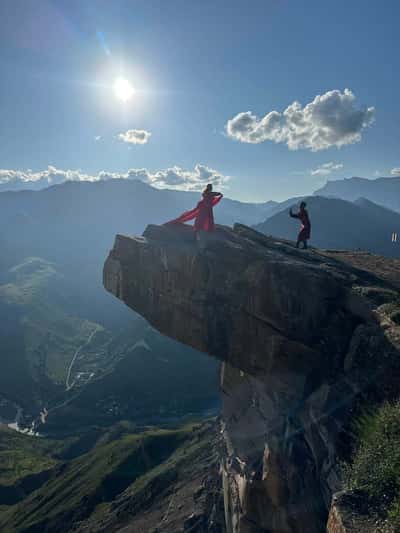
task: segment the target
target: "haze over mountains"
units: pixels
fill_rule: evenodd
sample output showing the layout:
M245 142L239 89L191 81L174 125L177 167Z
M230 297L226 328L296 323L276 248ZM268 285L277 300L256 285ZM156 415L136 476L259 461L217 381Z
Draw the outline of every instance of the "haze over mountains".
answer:
M138 180L114 180L94 182L67 182L38 191L5 192L0 194L0 243L2 251L0 262L0 304L1 322L0 335L3 369L0 379L0 418L12 420L18 407L23 407L27 423L45 407L49 411L46 430L95 422L110 423L114 419L131 416L137 420L171 418L216 407L218 403L217 363L152 332L142 319L134 317L125 307L107 294L102 285L102 267L104 258L113 243L116 233L140 234L149 222L162 223L175 217L198 202L198 194L173 191L160 191ZM237 220L250 224L263 220L274 202L252 205L226 199L218 213L219 220L228 225ZM82 400L77 398L90 383ZM175 390L175 394L169 394L165 387Z
M29 256L36 256L55 263L73 283L78 310L83 308L94 319L118 321L120 313L124 314L123 306L119 306L120 312L116 312L116 305L103 290L101 284L101 273L103 256L111 246L117 233L140 234L149 223L161 224L173 218L196 203L199 197L197 193L182 192L156 189L138 180L116 180L94 182L68 182L39 191L4 192L0 196L1 245L7 253L2 254L0 266L4 269L14 266ZM218 207L218 222L231 225L238 220L250 226L265 219L276 202L267 202L263 204L247 204L227 199ZM80 296L83 290L86 297Z
M367 179L359 177L354 177L346 179L329 181L321 188L313 193L320 196L336 197L351 201L355 201L359 198L364 198L393 210L400 211L400 177L383 177L375 179Z
M4 367L0 381L0 392L4 401L0 416L12 418L18 405L36 415L42 409L68 402L53 415L47 416L48 427L58 427L66 421L109 420L139 412L132 405L134 396L127 393L131 384L126 377L138 371L143 389L137 402L148 417L172 417L197 409L195 404L178 395L173 409L171 402L163 402L161 392L150 401L145 399L145 389L153 385L152 376L165 373L163 366L168 362L170 386L176 377L176 385L188 381L187 369L193 363L204 376L201 388L187 393L198 399L197 408L206 410L217 402L216 364L170 342L164 342L140 319L136 320L125 307L107 294L102 287L102 263L117 234L140 234L149 223L162 224L195 205L199 198L198 193L156 189L138 180L111 179L94 182L70 181L37 191L4 192L0 194L0 243L2 251L0 258L0 280L1 344L8 349L2 351ZM399 248L390 241L391 232L399 230L400 215L370 201L358 199L364 189L373 188L375 198L393 202L397 195L386 192L397 190L399 179L383 179L376 180L347 180L326 185L328 192L344 190L349 185L356 202L318 196L307 199L313 224L311 245L333 248L359 248L397 257ZM288 208L299 202L297 197L283 202L245 203L224 198L216 210L216 221L230 226L237 222L255 226L262 231L282 238L295 239L298 223L288 217ZM126 381L126 388L118 388L118 378ZM102 398L102 390L109 391ZM161 381L157 388L163 390ZM193 380L193 388L199 385Z

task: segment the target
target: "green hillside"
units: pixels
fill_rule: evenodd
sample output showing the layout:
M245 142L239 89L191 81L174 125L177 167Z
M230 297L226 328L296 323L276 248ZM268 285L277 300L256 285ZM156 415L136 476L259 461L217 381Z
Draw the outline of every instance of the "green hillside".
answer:
M15 485L25 477L29 475L35 474L54 467L59 462L56 456L67 444L59 441L44 439L40 439L27 435L21 434L3 426L0 426L0 486L2 487Z
M140 420L144 424L155 423L159 418L170 419L196 412L201 413L217 405L218 376L217 369L218 363L189 348L165 338L150 328L142 318L132 316L129 322L111 330L100 324L87 319L75 302L75 294L71 289L71 281L51 262L31 257L3 273L0 286L0 338L2 371L0 375L0 420L10 403L23 408L22 424L30 425L44 407L47 411L45 432L72 432L76 429L97 424L108 426L122 419ZM193 375L193 364L197 369L197 374Z
M59 456L64 448L69 446L68 440L64 442L47 439L40 439L27 435L21 434L4 426L0 426L0 515L10 506L20 501L43 484L50 476L54 469L60 462Z
M62 306L64 296L62 292L64 282L62 277L56 270L54 265L39 258L28 258L21 264L9 270L10 282L0 286L0 298L10 306L14 306L20 310L20 324L23 329L23 335L27 359L35 376L39 377L41 372L52 381L58 384L64 384L71 357L78 347L86 341L92 331L100 329L99 325L66 313Z
M104 344L110 336L103 327L88 320L68 313L68 287L63 277L57 270L55 265L40 258L29 258L2 274L3 282L0 286L0 310L2 318L0 329L0 340L2 348L2 372L0 376L0 393L18 403L27 410L37 409L45 402L61 392L65 387L69 367L76 351L87 342L93 332L99 333L97 338L92 337L91 342Z
M103 522L111 521L117 523L123 520L123 516L132 516L143 511L142 505L150 495L148 490L152 487L151 500L155 497L154 486L160 493L194 462L194 456L198 462L197 469L202 465L201 455L205 448L210 456L210 427L190 426L174 430L150 430L140 434L134 433L130 424L121 423L103 434L89 451L71 460L62 460L63 453L60 446L55 446L59 458L41 462L41 468L53 467L53 473L47 481L18 504L0 509L0 531L5 532L48 532L52 531L66 532L72 529L99 531ZM32 437L18 436L18 448L22 448L21 440L27 440L23 447L30 461L50 445L37 439L39 450L35 452L31 447ZM32 465L32 472L37 468ZM66 453L64 444L64 458Z

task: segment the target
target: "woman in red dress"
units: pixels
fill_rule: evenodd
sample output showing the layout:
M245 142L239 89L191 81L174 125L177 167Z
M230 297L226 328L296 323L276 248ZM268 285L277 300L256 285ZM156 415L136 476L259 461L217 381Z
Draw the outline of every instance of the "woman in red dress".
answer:
M213 211L213 207L219 203L223 196L222 193L217 192L213 192L213 188L212 184L208 184L202 194L202 199L193 210L186 212L176 219L167 223L168 224L173 224L184 223L194 219L194 227L195 231L206 231L210 232L215 230Z

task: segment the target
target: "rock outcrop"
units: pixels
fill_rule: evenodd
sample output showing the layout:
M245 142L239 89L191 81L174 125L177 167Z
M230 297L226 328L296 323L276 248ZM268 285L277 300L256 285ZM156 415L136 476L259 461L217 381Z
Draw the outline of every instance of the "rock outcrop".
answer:
M298 251L289 243L272 239L244 226L236 225L233 230L220 226L214 234L195 236L189 227L149 226L142 237L133 238L118 235L104 268L104 284L106 289L122 300L164 334L222 360L221 387L223 402L221 420L224 448L221 459L227 530L232 533L266 532L283 533L317 533L325 530L333 494L342 488L338 467L338 454L346 452L344 434L354 413L365 400L378 402L395 394L398 388L400 329L396 321L399 293L395 284L337 260L334 254Z

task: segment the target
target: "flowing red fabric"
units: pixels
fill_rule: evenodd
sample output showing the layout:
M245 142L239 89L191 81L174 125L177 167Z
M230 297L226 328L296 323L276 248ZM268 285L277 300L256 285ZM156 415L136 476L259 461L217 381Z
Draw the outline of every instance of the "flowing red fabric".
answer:
M197 205L195 208L182 214L181 216L167 223L168 224L181 224L195 219L194 228L197 231L201 230L206 231L213 231L215 228L213 212L213 207L219 203L223 195L219 193L205 193L202 200Z

